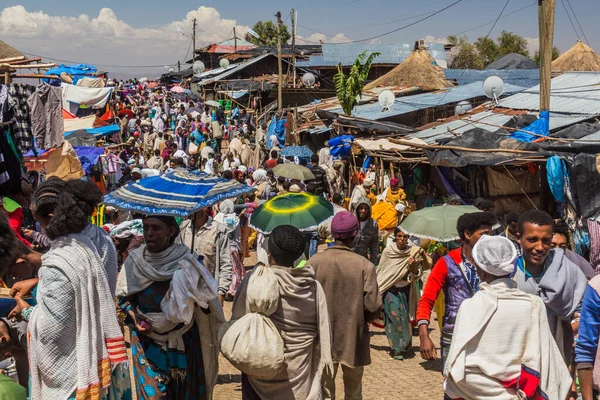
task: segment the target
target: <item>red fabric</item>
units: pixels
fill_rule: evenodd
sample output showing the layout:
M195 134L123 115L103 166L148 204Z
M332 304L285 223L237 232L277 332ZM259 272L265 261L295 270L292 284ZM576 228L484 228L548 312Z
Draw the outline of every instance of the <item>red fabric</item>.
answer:
M267 167L272 169L273 168L276 166L277 166L277 160L275 159L270 159L266 161L266 163Z
M63 119L72 119L76 118L75 115L71 114L71 113L64 109L62 109L62 113Z
M8 218L9 224L11 228L16 235L19 240L23 243L29 247L31 247L31 243L29 243L26 239L22 237L21 232L22 225L24 221L24 214L22 208L18 208L11 213L5 212ZM1 206L0 209L5 210Z
M114 115L111 109L110 109L104 113L100 118L101 120L105 121L109 121L113 119L114 117Z
M431 273L428 278L421 297L418 304L416 316L416 320L418 321L425 320L429 322L434 304L439 294L444 288L448 273L447 265L444 258L440 258L433 268ZM461 256L462 248L458 248L449 252L448 255L456 262L457 266L462 260Z
M510 381L503 382L504 387L522 391L526 396L527 399L534 400L546 400L547 398L542 392L539 386L540 383L539 374L535 371L523 365L522 364L521 373L517 378Z

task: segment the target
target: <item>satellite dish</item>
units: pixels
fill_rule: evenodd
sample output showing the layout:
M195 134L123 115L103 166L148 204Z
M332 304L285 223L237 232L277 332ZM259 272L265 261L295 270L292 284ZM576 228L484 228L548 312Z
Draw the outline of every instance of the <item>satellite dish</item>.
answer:
M195 61L193 65L193 71L195 74L199 74L205 71L205 66L203 62L201 61Z
M228 68L230 64L228 59L224 58L220 60L220 64L219 62L221 68L226 69Z
M456 105L455 110L455 115L457 116L462 115L472 110L472 105L467 101L461 101Z
M314 84L316 80L316 78L313 73L307 72L309 73L305 73L302 77L302 80L303 84L307 87L312 87Z
M384 90L379 94L378 99L379 103L383 108L382 112L383 111L389 110L392 105L393 105L395 101L395 97L394 93L390 90Z
M254 30L250 29L249 30L248 28L247 33L254 37L258 39L260 39L260 37Z
M174 68L170 67L169 66L168 71L169 73L173 73L175 71Z
M503 94L504 90L504 83L502 79L498 76L492 75L485 80L483 84L483 89L484 93L488 98L492 99L494 103L498 104L498 98Z

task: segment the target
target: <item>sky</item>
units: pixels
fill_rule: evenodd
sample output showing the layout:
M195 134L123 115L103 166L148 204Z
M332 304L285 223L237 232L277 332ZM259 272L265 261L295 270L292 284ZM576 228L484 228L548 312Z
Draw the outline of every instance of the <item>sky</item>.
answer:
M298 16L297 36L299 45L318 41L337 43L367 39L398 29L398 31L362 43L412 43L416 40L441 41L449 35L465 34L472 40L487 35L506 2L502 0L306 0L299 1L281 0L263 0L251 2L242 0L192 2L180 0L161 1L151 0L109 0L90 2L67 0L29 0L13 3L9 0L0 0L0 39L23 52L61 61L93 64L114 74L129 74L158 76L172 66L191 57L192 18L198 18L197 47L231 38L234 25L240 38L257 21L275 20L274 15L279 9L286 24L290 24L290 11L294 7ZM556 0L555 44L564 53L580 38L586 43L585 35L594 50L600 51L600 9L596 4L598 0ZM509 0L503 15L491 32L490 37L495 38L503 30L512 31L528 39L530 52L538 48L537 0ZM572 25L565 9L571 11L572 7L581 27L571 13ZM417 21L447 7L451 7L423 21Z

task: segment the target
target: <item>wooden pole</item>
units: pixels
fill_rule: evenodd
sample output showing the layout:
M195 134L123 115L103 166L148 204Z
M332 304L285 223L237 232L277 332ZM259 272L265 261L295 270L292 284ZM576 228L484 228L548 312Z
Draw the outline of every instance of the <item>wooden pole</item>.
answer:
M278 65L278 112L281 113L282 111L282 88L283 84L282 73L281 45L281 33L283 24L281 18L281 13L279 10L276 15L277 21L277 43Z
M296 28L296 13L294 9L292 9L291 12L292 34L291 52L293 53L291 54L292 60L292 70L293 84L293 88L296 88L296 57L295 50Z
M234 43L234 52L237 52L237 42L236 29L234 25L233 29Z
M193 21L193 31L192 35L193 49L193 54L192 69L194 64L196 60L196 52L195 54L196 46L196 18L194 18Z
M553 37L554 31L555 9L555 0L538 0L539 37L540 69L540 111L550 111L550 106L551 70Z

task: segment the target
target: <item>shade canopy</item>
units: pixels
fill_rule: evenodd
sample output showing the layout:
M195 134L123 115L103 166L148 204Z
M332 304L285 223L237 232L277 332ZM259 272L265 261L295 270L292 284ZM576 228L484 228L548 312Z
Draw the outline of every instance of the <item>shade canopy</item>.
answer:
M458 218L464 214L480 212L480 210L473 206L464 206L442 205L444 206L429 207L413 212L401 223L400 229L404 232L410 235L425 239L430 239L443 242L461 239L456 227Z
M274 175L281 177L292 179L302 180L303 181L316 179L315 178L314 174L306 167L299 165L289 163L291 164L280 164L274 167L273 170Z

